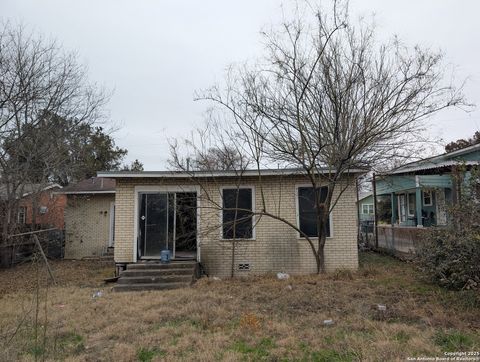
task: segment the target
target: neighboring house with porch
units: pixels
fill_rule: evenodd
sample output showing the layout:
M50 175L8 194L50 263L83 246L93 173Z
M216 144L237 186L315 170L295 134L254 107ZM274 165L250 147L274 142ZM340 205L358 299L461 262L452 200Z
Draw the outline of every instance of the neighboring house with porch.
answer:
M460 150L409 163L382 175L376 175L376 190L377 204L382 200L389 205L389 220L379 220L378 231L378 246L403 252L410 252L414 250L416 242L421 241L423 227L445 226L448 222L447 205L457 200L458 187L454 175L459 166L465 167L467 174L471 168L480 164L480 143Z
M67 259L80 259L85 257L100 256L104 256L112 253L114 245L115 235L115 228L114 224L115 220L115 180L106 178L93 177L68 186L59 191L61 194L66 196L67 200L65 211L65 248L64 257Z
M317 233L312 188L301 170L277 170L249 170L239 173L234 171L190 172L172 172L168 171L148 172L99 172L98 176L116 179L115 248L114 256L118 272L137 263L160 260L161 250L170 250L174 260L192 260L200 263L209 276L241 276L283 272L294 274L316 273L315 258L306 240L294 229L281 221L266 216L252 217L251 213L261 209L264 201L271 212L276 213L313 237ZM327 271L343 268L354 269L358 268L356 192L355 179L361 171L353 172L341 180L346 189L332 211L325 250L325 263ZM135 274L133 269L129 277L132 282Z

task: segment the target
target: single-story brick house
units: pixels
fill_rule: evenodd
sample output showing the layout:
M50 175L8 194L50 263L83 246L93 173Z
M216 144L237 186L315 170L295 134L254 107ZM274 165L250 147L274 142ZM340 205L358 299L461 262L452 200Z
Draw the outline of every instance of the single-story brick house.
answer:
M86 257L107 255L114 245L115 197L115 180L106 178L93 177L65 187L58 192L66 196L67 198L64 215L65 223L65 248L64 257L67 259L80 259Z
M248 170L240 174L234 171L190 172L153 171L131 172L119 171L98 173L99 177L116 179L115 206L115 243L114 258L119 272L129 264L159 259L161 250L169 249L175 260L193 258L200 263L209 275L222 277L274 273L281 271L293 274L316 273L316 263L309 244L298 232L285 223L266 216L251 216L250 211L261 210L265 206L268 211L284 218L310 236L316 233L316 225L312 216L315 212L311 198L313 194L306 176L299 170L276 170ZM343 268L354 269L358 268L357 238L356 177L362 171L353 171L342 179L345 190L331 214L329 235L325 248L325 264L327 271ZM230 210L235 203L236 214Z

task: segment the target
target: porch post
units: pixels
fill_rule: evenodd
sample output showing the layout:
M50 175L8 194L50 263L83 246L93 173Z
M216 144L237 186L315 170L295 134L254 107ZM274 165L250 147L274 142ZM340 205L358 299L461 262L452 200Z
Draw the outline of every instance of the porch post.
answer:
M397 213L398 207L396 194L393 191L391 194L391 211L392 209L391 216L391 223L392 225L396 224L397 220Z
M420 184L419 179L419 175L415 176L416 186L415 192L416 194L415 201L416 199L416 211L417 227L423 227L422 216L422 196Z

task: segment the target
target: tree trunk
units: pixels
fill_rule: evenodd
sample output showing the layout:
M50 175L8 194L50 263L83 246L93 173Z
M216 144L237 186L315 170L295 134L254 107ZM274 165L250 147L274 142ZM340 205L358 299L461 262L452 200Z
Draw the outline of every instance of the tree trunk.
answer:
M325 242L325 236L321 236L318 241L318 245L317 260L317 274L324 273L325 271L325 254L324 250Z
M231 278L233 278L235 273L235 254L236 244L236 240L232 240L232 245L231 262Z

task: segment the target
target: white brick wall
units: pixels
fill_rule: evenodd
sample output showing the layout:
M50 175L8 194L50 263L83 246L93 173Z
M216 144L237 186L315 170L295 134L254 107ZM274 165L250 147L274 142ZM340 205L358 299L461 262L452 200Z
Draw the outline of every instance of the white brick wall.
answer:
M106 251L108 246L110 227L110 205L115 199L115 194L96 194L98 195L74 196L69 194L65 211L65 258L70 259L78 259L88 256L99 256Z
M316 263L310 247L306 241L297 237L296 231L284 223L269 217L263 217L256 223L255 240L240 241L236 243L235 262L235 275L262 274L283 271L293 274L304 274L316 272ZM226 178L201 182L202 190L200 198L199 245L201 252L201 260L209 274L225 277L230 275L232 262L232 242L220 240L220 211L209 202L207 198L221 204L220 190L221 186L234 186L236 181ZM347 268L354 269L358 267L358 260L356 234L357 215L356 208L356 189L352 178L347 189L342 195L332 214L332 237L327 239L325 250L325 261L327 272L339 268ZM132 262L134 258L134 210L135 186L144 185L193 185L190 179L146 179L118 179L116 193L116 233L115 262ZM241 183L255 188L255 210L262 210L262 199L264 199L267 211L282 217L296 225L296 203L295 198L296 186L307 183L301 176L279 177L263 177L261 184L256 178L247 178ZM250 271L238 271L238 263L250 263Z

